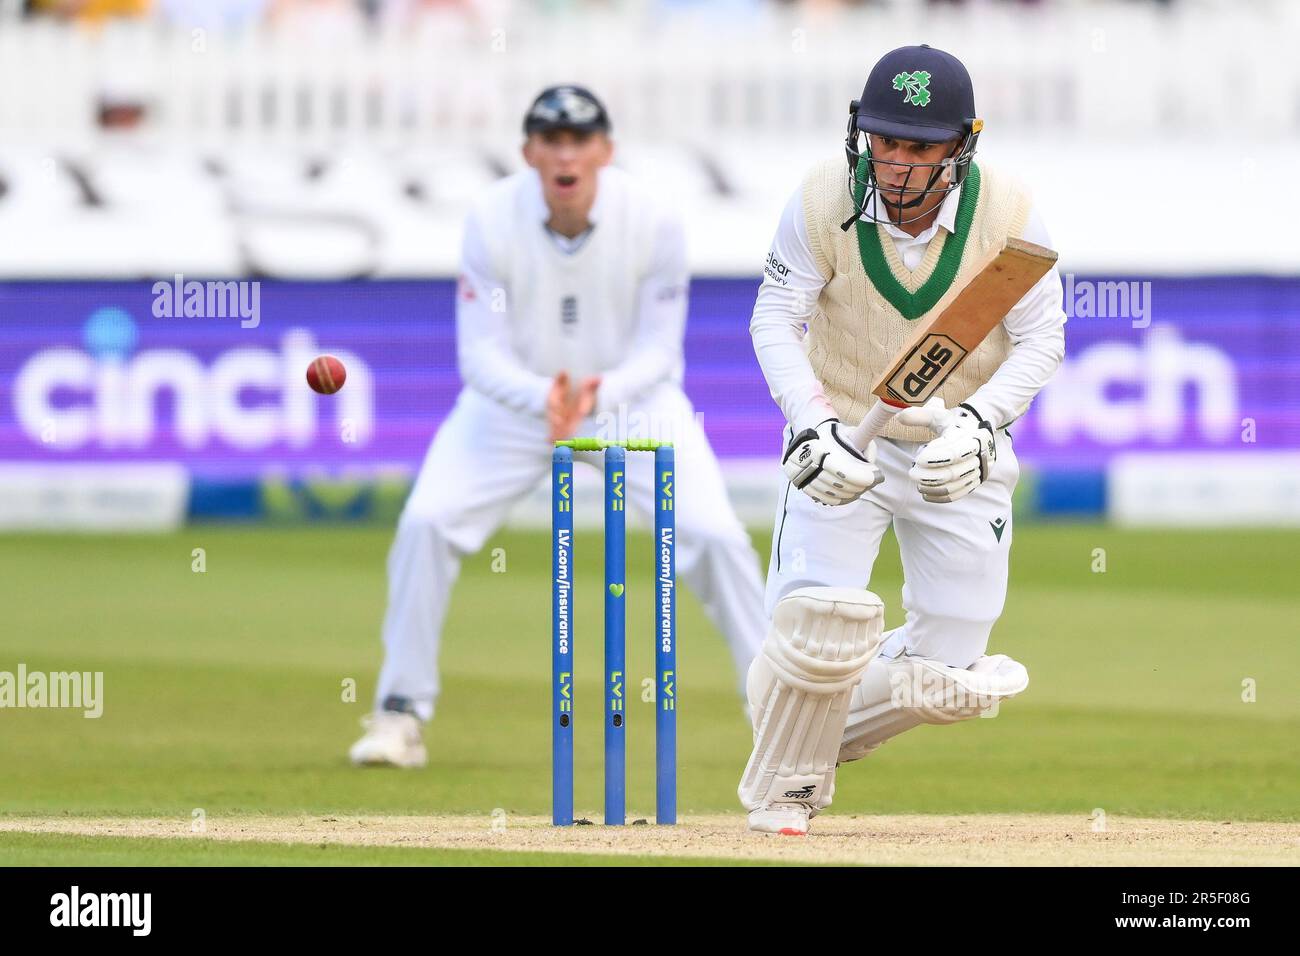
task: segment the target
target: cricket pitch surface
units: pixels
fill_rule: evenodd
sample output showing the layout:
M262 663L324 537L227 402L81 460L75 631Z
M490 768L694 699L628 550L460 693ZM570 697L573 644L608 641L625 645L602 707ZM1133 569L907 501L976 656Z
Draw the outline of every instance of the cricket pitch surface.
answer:
M811 835L798 837L748 833L742 814L683 816L675 828L650 825L552 827L548 818L498 813L493 816L239 816L207 818L201 833L192 832L189 819L0 816L0 832L66 834L84 836L441 849L520 853L577 853L611 857L632 856L805 864L880 865L1296 866L1300 864L1300 823L1180 820L1109 816L1102 821L1083 816L1021 814L921 815L822 815L814 820Z

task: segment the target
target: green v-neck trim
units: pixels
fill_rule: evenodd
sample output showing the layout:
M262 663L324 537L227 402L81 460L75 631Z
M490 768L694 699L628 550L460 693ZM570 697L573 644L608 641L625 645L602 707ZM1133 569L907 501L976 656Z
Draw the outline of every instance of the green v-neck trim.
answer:
M910 292L895 275L886 258L881 244L888 239L877 224L859 219L856 223L861 262L869 279L880 294L909 321L917 319L931 310L949 289L956 278L980 193L980 174L978 166L972 162L963 186L952 233L946 236L939 258L929 278L914 292ZM855 192L856 204L860 209L866 189L865 174L860 165Z

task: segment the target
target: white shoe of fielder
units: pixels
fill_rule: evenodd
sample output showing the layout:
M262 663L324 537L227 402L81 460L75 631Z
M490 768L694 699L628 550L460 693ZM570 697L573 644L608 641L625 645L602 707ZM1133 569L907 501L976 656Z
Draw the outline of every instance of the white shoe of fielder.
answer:
M748 826L751 831L773 833L791 836L800 836L808 834L810 817L814 814L809 807L801 804L788 803L773 805L751 811L748 816Z
M411 714L389 711L378 711L363 718L361 723L367 732L350 748L349 755L352 763L359 766L392 766L404 768L423 768L427 762L427 753L422 737L420 721Z

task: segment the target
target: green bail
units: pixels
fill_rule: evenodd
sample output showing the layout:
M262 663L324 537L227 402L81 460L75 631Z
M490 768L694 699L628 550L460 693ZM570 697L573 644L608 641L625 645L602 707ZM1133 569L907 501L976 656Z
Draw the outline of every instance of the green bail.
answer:
M652 452L662 447L673 447L671 442L646 439L610 440L591 438L575 438L555 442L556 447L567 447L576 451L599 451L613 447L621 447L628 451Z

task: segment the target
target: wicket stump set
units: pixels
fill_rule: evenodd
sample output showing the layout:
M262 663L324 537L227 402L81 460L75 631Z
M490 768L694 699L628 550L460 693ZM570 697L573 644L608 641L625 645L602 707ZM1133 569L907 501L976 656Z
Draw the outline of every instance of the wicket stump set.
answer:
M574 645L573 640L573 451L603 451L605 498L605 595L604 821L608 826L625 824L626 749L625 584L626 555L625 488L627 452L653 452L655 463L655 524L656 766L656 821L660 824L676 823L676 700L674 450L669 442L574 439L555 443L552 476L552 602L553 728L552 781L554 826L573 824Z

